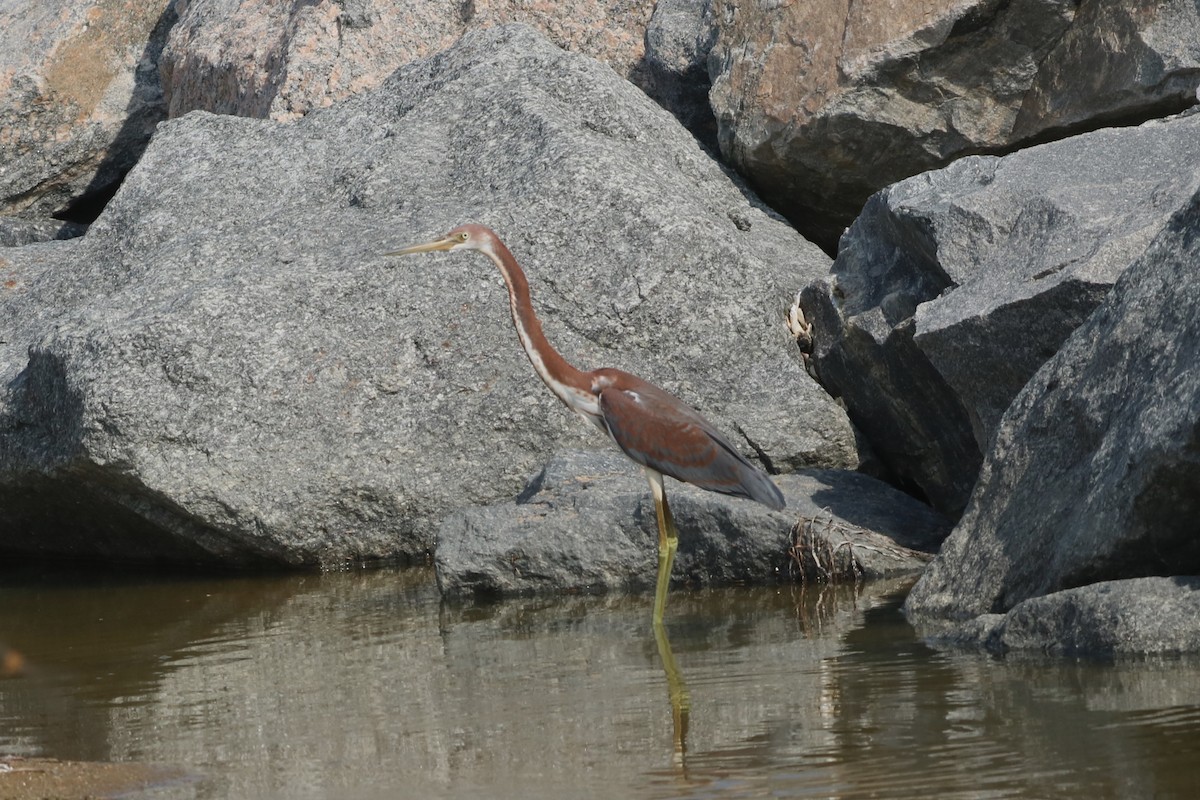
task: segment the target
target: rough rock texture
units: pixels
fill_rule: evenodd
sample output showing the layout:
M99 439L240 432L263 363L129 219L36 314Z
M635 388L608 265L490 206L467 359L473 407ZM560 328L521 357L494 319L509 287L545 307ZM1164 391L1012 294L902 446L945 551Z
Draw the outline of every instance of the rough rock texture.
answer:
M86 225L58 220L46 217L21 215L23 216L0 216L0 247L13 247L40 242L73 238L86 232Z
M1200 115L1191 114L1134 128L1106 129L1002 157L969 157L943 169L903 181L874 196L846 236L830 277L807 288L799 299L813 328L815 346L811 364L825 387L845 401L852 418L896 480L952 515L962 512L1001 415L1036 370L1093 311L1115 281L1200 185Z
M518 595L548 592L651 588L656 581L657 525L654 506L642 472L616 453L579 452L552 458L515 501L462 510L445 519L438 533L436 560L439 587L447 595L480 594ZM778 513L756 503L713 494L671 480L666 491L679 531L680 543L673 573L675 581L698 585L832 579L879 578L920 571L949 529L945 518L875 479L849 471L813 470L776 478L789 506ZM794 529L799 518L815 536L800 553ZM847 567L841 575L820 571L840 562ZM810 561L815 549L820 552L821 568Z
M935 625L922 632L933 645L955 648L983 648L997 654L1015 652L1074 657L1110 657L1126 655L1169 655L1200 652L1200 577L1179 576L1142 578L1101 582L1025 600L1015 605L1007 614L985 614L960 625L945 627Z
M642 83L643 34L653 6L652 0L574 0L552 3L530 3L517 0L402 0L253 0L189 0L180 11L180 20L163 55L163 83L172 118L194 109L261 118L291 119L379 85L396 67L447 48L466 32L509 22L524 22L540 30L562 48L601 59L626 78Z
M579 366L620 366L659 383L697 405L750 456L779 469L856 465L852 432L843 412L798 366L781 320L790 294L828 269L827 257L752 202L668 114L603 64L561 51L531 29L515 25L471 34L447 53L402 69L380 89L290 124L197 113L165 124L112 203L82 239L19 248L0 261L0 319L8 320L0 350L0 542L3 548L135 557L316 562L423 552L431 546L436 521L459 506L513 497L537 466L562 447L609 447L540 385L518 345L497 270L478 253L383 259L381 253L473 219L497 228L526 268L550 340Z
M944 165L961 155L1002 150L1034 137L1098 126L1113 120L1143 120L1192 105L1200 66L1200 12L1192 0L1143 0L1120 4L1099 0L873 0L812 3L743 3L721 0L716 5L720 34L710 67L722 152L771 204L792 219L807 236L830 250L871 193L905 177Z
M708 148L717 151L717 126L708 97L711 86L707 63L717 35L712 0L658 0L645 33L645 69L647 81L642 86L654 99L670 111Z
M156 124L165 114L157 73L157 60L175 14L168 0L89 0L83 3L60 0L13 0L0 7L0 213L72 214L71 208L108 193L142 153Z
M913 616L957 619L1007 611L1023 600L1099 581L1141 576L1200 574L1200 369L1200 221L1199 193L1120 279L1104 303L1024 388L1003 418L966 513L908 599L907 608Z
M1093 0L1081 2L1069 28L1044 59L1018 113L1011 137L1014 141L1057 134L1101 123L1127 121L1172 113L1193 102L1200 77L1200 10L1192 0L1138 0L1116 3Z

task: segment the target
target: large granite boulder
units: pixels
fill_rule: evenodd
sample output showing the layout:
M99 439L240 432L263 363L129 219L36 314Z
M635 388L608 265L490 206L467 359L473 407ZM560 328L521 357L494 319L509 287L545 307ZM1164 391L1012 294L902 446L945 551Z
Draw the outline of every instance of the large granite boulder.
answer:
M514 26L473 33L442 55L402 68L379 89L289 124L198 113L162 125L146 154L85 238L18 248L0 261L0 388L0 548L121 558L311 563L423 553L432 546L437 520L459 507L513 497L539 465L560 448L611 446L562 408L537 380L513 334L503 286L491 263L476 254L385 259L379 254L474 219L497 228L529 272L535 302L552 342L581 367L620 366L652 379L701 408L749 456L779 472L806 466L852 467L858 462L846 414L801 369L782 322L789 296L828 269L828 259L736 185L672 117L602 63L566 53L529 28Z
M637 84L644 83L643 36L653 5L652 0L569 0L552 3L532 3L504 0L483 3L442 0L188 0L163 55L163 85L172 118L192 110L289 120L379 85L397 67L447 48L466 32L516 21L534 26L562 48L600 59Z
M658 84L644 61L644 35L652 9L652 1L581 0L532 6L521 2L463 3L450 0L397 3L380 0L292 0L281 2L135 0L126 3L17 0L0 7L0 144L0 215L24 214L18 233L0 235L0 245L76 232L60 226L47 234L49 214L90 223L140 156L159 121L197 109L228 114L289 120L380 84L396 67L446 48L467 31L520 20L536 26L560 46L607 62L620 74L648 90ZM659 93L666 99L678 94L672 85Z
M953 516L962 512L1002 414L1029 379L1103 300L1113 283L1200 185L1200 115L1189 114L1132 128L1105 129L1002 157L968 157L940 170L902 181L874 196L845 237L830 276L806 288L799 301L813 327L812 368L830 392L844 400L852 418L895 481Z
M519 595L571 591L639 590L655 586L658 524L644 475L617 453L565 453L550 460L515 500L462 510L446 518L438 532L436 563L439 586L444 594ZM876 479L853 471L807 470L775 479L789 504L782 512L670 481L666 492L679 532L679 548L672 576L691 585L875 579L918 573L950 529L946 518Z
M1107 299L1022 390L1003 418L966 513L908 599L906 608L914 618L963 620L984 614L1009 612L1025 600L1098 582L1143 576L1200 575L1200 323L1200 196L1198 192L1113 288Z
M158 59L175 16L174 3L163 0L132 0L123 3L56 0L15 0L0 7L0 215L24 214L35 220L54 214L89 218L95 214L89 205L103 202L143 151L156 125L166 114L158 77ZM29 236L52 238L64 229L60 225L45 235L39 232L51 223L27 224L11 243L25 242Z
M860 2L736 3L726 0L715 7L720 34L710 64L713 83L711 98L719 126L722 152L768 202L792 219L804 234L831 250L871 193L908 176L946 165L965 154L1004 151L1016 145L1118 122L1141 121L1181 110L1195 102L1196 75L1200 64L1200 11L1192 0L1139 0L1127 4L1096 0L864 0Z

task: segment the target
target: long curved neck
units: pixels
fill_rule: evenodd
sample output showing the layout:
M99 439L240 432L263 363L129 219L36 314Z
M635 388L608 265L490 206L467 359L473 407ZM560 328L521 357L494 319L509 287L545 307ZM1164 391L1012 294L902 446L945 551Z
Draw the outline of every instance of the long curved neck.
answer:
M508 291L513 322L524 350L537 373L556 396L569 407L578 411L580 402L592 398L591 383L584 373L569 363L550 345L534 312L527 278L507 247L496 238L490 248L484 250L500 270Z

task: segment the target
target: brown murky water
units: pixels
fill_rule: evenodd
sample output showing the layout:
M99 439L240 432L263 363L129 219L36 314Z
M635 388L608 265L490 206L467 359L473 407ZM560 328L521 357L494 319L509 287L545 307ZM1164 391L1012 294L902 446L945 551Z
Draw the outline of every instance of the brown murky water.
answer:
M1200 796L1200 662L1175 660L1107 664L1046 662L934 653L918 642L898 611L902 587L675 591L668 606L669 646L678 672L666 673L651 625L649 596L566 597L459 606L442 605L427 570L257 578L96 581L54 576L0 576L0 665L0 755L129 765L127 785L95 787L97 793L135 798L566 798L956 797L1155 798ZM0 760L0 797L20 796L12 766L40 763Z

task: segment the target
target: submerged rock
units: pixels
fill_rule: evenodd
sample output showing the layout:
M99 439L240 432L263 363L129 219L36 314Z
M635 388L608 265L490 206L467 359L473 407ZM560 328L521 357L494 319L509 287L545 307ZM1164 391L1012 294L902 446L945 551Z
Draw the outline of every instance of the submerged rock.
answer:
M1169 655L1200 652L1200 576L1140 578L1101 582L1023 600L1005 614L984 614L958 626L926 621L918 623L918 629L933 645L956 648L982 648L997 654L1030 653L1071 657L1110 657L1128 655Z
M619 454L582 452L559 455L547 463L516 500L460 511L448 517L439 528L436 557L439 587L447 595L480 594L517 595L570 591L641 590L655 586L658 530L655 509L642 472ZM671 480L666 491L679 533L679 547L673 572L674 582L701 585L880 578L917 572L924 566L950 527L943 517L885 484L860 473L830 470L808 470L775 478L789 505L777 512L756 503L703 491Z
M0 265L0 318L9 321L0 348L0 550L132 559L303 564L422 554L431 549L438 520L456 508L514 497L536 466L564 447L607 446L542 387L515 339L501 279L485 257L464 255L384 259L379 254L474 219L497 229L529 271L534 300L552 342L580 367L619 366L655 381L699 407L749 456L778 470L856 465L852 431L843 411L800 368L781 321L789 296L828 269L828 258L748 197L673 118L607 67L564 52L527 27L513 26L472 33L448 52L400 70L378 90L290 124L195 113L167 123L104 213L82 239L14 249Z
M1199 192L1122 276L1102 305L1034 376L1003 417L966 513L907 600L907 611L915 618L963 619L987 613L1003 613L1032 598L1101 581L1134 577L1200 574L1200 377L1200 221Z
M846 235L830 276L808 287L799 299L813 328L812 368L831 393L843 399L854 422L896 481L951 515L962 512L1002 414L1029 379L1101 302L1115 281L1200 186L1200 115L1191 114L1132 128L1102 130L1006 156L965 158L946 168L905 180L875 195Z

